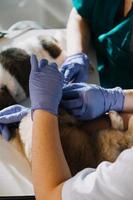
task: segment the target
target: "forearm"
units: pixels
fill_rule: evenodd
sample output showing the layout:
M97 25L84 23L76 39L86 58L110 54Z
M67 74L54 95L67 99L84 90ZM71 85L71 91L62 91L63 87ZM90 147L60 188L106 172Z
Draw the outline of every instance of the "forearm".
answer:
M33 121L33 134L32 155L32 168L33 180L35 188L35 192L37 200L44 200L42 199L52 200L61 199L60 194L61 186L60 186L63 182L71 177L71 174L69 168L65 159L63 151L61 145L58 127L58 121L57 117L45 111L41 110L38 110L34 112Z
M130 90L124 90L125 98L124 104L124 108L123 111L126 112L133 112L133 89L128 89Z
M67 50L68 56L81 52L88 53L88 49L90 40L90 34L89 25L77 12L73 7L73 10L71 11L67 26Z

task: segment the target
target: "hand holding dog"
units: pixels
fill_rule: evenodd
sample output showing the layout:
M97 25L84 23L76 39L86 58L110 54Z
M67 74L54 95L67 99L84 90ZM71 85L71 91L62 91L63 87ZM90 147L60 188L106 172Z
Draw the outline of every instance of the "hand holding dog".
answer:
M110 111L110 110L121 111L123 110L124 100L124 93L122 89L118 87L111 89L106 89L101 87L97 85L82 83L72 83L74 84L70 84L63 88L63 95L62 104L67 111L72 114L76 117L82 120L90 120L95 118Z
M68 57L62 65L61 68L61 72L63 73L64 77L64 84L66 85L71 82L79 83L80 82L87 82L89 78L89 59L87 55L83 53L79 53Z

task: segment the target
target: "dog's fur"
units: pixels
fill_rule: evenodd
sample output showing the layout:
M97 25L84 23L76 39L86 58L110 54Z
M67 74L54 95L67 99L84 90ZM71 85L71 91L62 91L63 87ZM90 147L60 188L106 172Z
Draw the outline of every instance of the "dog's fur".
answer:
M104 115L104 119L110 123L109 128L102 129L98 127L94 127L100 119L96 119L95 121L82 122L77 120L64 111L63 110L60 112L59 119L60 137L61 139L63 150L69 166L73 175L83 169L87 167L91 167L95 168L100 162L104 161L108 161L112 162L116 160L116 159L123 150L129 148L133 145L133 116L130 114L128 126L127 130L124 126L123 118L119 114L114 111L110 112L109 117ZM22 119L19 125L19 128L12 132L16 131L16 133L10 142L19 151L25 155L29 162L33 161L32 160L32 124L31 115L30 113Z
M128 128L126 131L125 129L123 120L121 116L115 112L109 112L110 121L108 117L105 117L105 121L107 121L111 124L110 128L103 129L103 130L96 126L97 121L89 122L82 122L77 120L71 116L63 110L60 110L59 121L60 135L63 149L67 160L73 175L85 167L95 167L102 161L107 160L113 162L117 157L121 151L132 146L133 144L133 129L132 125L133 121L133 117L130 118ZM28 81L30 70L30 54L36 52L30 46L29 44L25 44L24 50L12 47L0 53L1 80L0 107L1 109L5 107L13 104L18 103L24 99L29 95L28 86ZM14 136L10 142L13 145L22 153L22 152L26 155L27 159L31 162L32 158L31 150L32 144L31 142L32 138L32 121L29 114L23 118L19 125L19 128L12 131L19 133ZM62 56L62 51L58 44L56 40L52 38L47 41L47 39L43 39L39 40L39 45L41 45L41 51L44 51L41 55L38 49L38 58L47 53L51 59L57 61L61 63L64 58Z

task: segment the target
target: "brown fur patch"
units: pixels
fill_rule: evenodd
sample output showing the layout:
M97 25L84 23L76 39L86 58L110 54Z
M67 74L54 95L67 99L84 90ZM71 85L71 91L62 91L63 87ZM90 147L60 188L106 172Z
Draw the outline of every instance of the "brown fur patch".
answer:
M59 45L57 40L55 38L51 37L47 37L44 39L45 38L41 39L40 37L40 42L43 48L43 49L47 51L51 57L55 59L59 57L62 51L62 50Z

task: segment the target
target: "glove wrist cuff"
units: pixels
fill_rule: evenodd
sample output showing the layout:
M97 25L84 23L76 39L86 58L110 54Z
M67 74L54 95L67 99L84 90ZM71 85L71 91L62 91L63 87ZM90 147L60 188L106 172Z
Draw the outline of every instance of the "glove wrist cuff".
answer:
M124 105L125 96L123 91L122 88L118 87L111 89L109 89L107 90L108 94L107 96L106 91L104 95L105 101L105 112L111 111L112 110L120 112L123 111Z
M89 60L89 58L87 54L81 52L81 53L74 54L70 56L68 56L66 60L67 62L71 60L79 58L84 60L82 61Z

